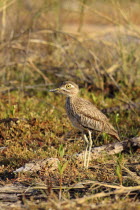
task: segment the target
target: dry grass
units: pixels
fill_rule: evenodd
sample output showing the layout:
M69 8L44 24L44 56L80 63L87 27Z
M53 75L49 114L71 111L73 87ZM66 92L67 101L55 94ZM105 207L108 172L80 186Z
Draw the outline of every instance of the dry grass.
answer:
M72 128L65 114L63 97L49 93L49 89L64 80L71 80L78 83L81 89L81 96L89 99L101 109L139 102L140 94L140 47L140 33L139 29L140 17L139 12L140 6L139 1L101 1L66 1L31 1L5 0L0 5L1 18L0 67L0 98L0 150L0 165L1 187L4 185L8 186L21 187L20 195L13 205L13 209L22 209L23 207L35 209L86 209L138 209L140 204L138 179L140 174L139 155L139 148L135 148L118 155L108 155L91 161L89 170L84 170L82 164L77 164L72 157L75 153L84 151L84 144L81 133ZM122 140L140 135L139 124L139 110L131 107L130 109L107 114L111 121L118 130ZM47 157L60 159L59 170L50 171L47 167L38 172L13 174L14 170L33 160L39 160ZM98 146L114 141L113 139L100 137L94 144ZM12 209L11 201L7 200L0 204L3 209L10 205ZM39 186L43 185L45 189Z

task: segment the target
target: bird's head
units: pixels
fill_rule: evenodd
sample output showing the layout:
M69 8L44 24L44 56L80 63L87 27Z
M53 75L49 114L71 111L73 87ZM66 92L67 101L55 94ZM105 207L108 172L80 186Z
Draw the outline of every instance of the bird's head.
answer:
M51 92L55 92L63 94L69 96L73 96L78 94L79 90L78 84L77 86L74 82L68 81L64 82L60 85L61 86L55 89L50 90Z

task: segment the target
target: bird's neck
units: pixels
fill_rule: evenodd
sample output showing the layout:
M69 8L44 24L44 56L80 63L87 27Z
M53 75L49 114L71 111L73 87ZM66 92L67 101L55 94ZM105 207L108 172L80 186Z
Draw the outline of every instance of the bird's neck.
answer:
M76 100L76 99L78 96L78 94L73 94L68 96L67 95L67 100L71 100L70 101Z

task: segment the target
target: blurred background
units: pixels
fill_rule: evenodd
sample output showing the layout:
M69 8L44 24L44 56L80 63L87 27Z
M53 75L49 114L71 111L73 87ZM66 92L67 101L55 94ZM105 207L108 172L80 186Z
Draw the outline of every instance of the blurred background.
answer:
M94 89L105 90L110 92L120 88L133 87L140 84L140 31L140 0L48 0L2 0L0 4L0 92L18 89L23 90L24 88L29 89L33 88L40 89L64 80L71 80L77 82L81 86L85 85L89 90Z

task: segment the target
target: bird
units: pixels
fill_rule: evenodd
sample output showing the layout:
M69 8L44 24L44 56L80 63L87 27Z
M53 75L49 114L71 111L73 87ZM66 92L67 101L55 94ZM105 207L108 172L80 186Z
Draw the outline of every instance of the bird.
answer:
M120 139L118 133L109 121L109 119L92 103L90 101L80 97L79 94L80 89L79 89L78 85L71 81L64 81L59 87L55 89L51 89L50 92L54 92L66 95L66 102L65 104L66 112L73 126L77 128L81 131L82 131L83 135L86 145L86 147L84 155L84 168L88 169L89 168L89 164L91 153L92 146L93 144L92 135L93 131L98 131L100 135L100 133L106 133L118 140L120 141Z

